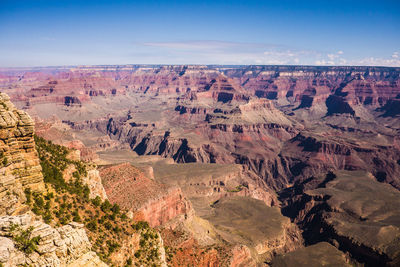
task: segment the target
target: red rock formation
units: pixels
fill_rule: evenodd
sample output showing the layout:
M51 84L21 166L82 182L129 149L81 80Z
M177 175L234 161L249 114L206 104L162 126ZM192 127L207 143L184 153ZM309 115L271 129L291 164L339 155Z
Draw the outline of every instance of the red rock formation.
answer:
M251 254L249 248L243 245L236 245L232 250L232 256L230 260L230 267L247 267L256 266L256 262L254 260L251 256Z
M3 70L0 74L0 85L13 89L10 93L13 100L28 101L34 103L65 102L65 97L70 97L84 101L90 101L90 97L119 95L131 91L155 94L183 94L187 93L187 97L193 98L193 92L198 92L197 97L211 97L222 102L247 99L249 94L264 98L288 101L299 108L308 108L316 104L323 104L332 93L343 95L350 105L363 105L376 108L385 105L388 100L393 99L400 94L399 69L395 68L361 67L303 67L267 66L229 67L220 68L201 66L142 66L128 65L126 66L84 66L68 69L10 70Z
M105 190L110 201L118 204L125 209L132 211L135 219L148 221L152 227L159 226L180 215L187 215L191 210L191 205L183 195L179 187L170 187L145 177L143 173L128 163L118 165L104 168L99 172L102 179Z

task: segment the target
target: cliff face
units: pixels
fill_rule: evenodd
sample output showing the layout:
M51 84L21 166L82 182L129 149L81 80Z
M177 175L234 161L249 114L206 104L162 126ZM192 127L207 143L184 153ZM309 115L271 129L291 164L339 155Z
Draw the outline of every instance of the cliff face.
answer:
M330 242L341 250L349 253L351 257L368 266L397 266L400 262L400 247L399 212L397 208L400 202L400 192L389 185L377 182L370 173L359 171L339 171L325 176L311 178L283 191L281 198L285 204L283 214L292 217L304 230L303 235L307 243L312 244L323 241Z
M299 230L288 218L281 215L279 209L272 207L268 207L261 201L245 197L233 197L229 198L222 198L214 203L208 214L201 215L202 217L210 221L215 227L217 232L228 243L237 245L244 244L249 248L253 258L259 263L266 262L270 262L275 255L280 254L294 250L302 246L302 238ZM247 254L245 249L238 255L239 259ZM236 260L234 256L232 260Z
M281 256L277 256L272 262L271 266L275 267L296 266L344 266L348 267L353 266L348 261L345 254L341 252L336 248L328 243L322 242L317 244L307 247L299 249Z
M102 169L100 173L107 195L111 202L117 203L122 207L132 212L135 219L148 221L152 227L161 225L179 216L187 216L190 212L192 208L190 202L186 200L179 187L169 186L155 181L146 177L141 171L127 163Z
M327 100L330 96L334 96L343 106L360 104L367 106L378 107L383 105L388 101L395 98L399 92L399 68L371 67L328 67L284 66L247 66L249 67L228 68L223 70L228 77L233 77L241 82L242 86L255 95L264 98L287 101L296 104L298 108L309 108L316 104L323 103L329 104ZM340 113L340 110L333 109L331 113Z
M44 188L43 177L41 172L41 168L37 154L33 137L34 131L34 123L27 113L16 109L10 101L8 96L4 93L0 93L0 155L1 159L0 166L0 215L8 214L9 215L21 213L24 209L22 205L25 201L25 197L23 192L25 188L42 191Z
M58 228L54 228L49 225L42 222L34 220L29 214L17 216L0 216L0 262L5 266L18 266L22 265L37 266L82 266L83 263L86 266L107 266L97 257L95 253L90 251L91 246L82 224L72 223ZM40 236L40 240L37 243L36 250L28 254L20 250L20 241L16 241L15 236L20 234L11 229L16 226L21 231L25 231L32 227L31 236L26 236L25 239L34 238Z
M8 71L3 74L4 78L0 82L4 86L11 84L17 88L18 92L13 93L14 100L23 101L31 105L39 103L57 103L69 106L78 106L82 103L91 101L91 97L110 97L124 95L130 92L137 92L147 94L186 94L192 98L213 98L221 102L228 102L232 100L247 100L249 95L293 103L299 108L309 108L320 103L329 105L328 96L334 96L345 108L349 105L362 105L375 108L383 106L400 93L399 84L399 76L400 70L396 68L374 67L327 67L293 66L151 66L125 65L127 66L83 66L70 69L53 69L53 76L46 73L25 71L22 75L20 71ZM332 113L337 113L351 111L346 108L341 110L333 109Z

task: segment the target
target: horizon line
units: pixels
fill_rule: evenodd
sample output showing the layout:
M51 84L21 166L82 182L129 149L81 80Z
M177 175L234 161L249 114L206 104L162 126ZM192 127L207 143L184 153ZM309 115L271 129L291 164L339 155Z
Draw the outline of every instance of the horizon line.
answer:
M327 68L332 68L336 67L343 68L385 68L400 69L400 66L395 66L373 65L319 65L285 64L189 64L158 64L150 63L152 64L142 63L136 63L138 64L131 63L126 64L98 64L90 65L92 64L66 65L54 65L28 66L6 67L0 67L0 70L25 69L41 69L71 68L94 67L107 67L130 66L148 66L152 67L163 66L200 66L211 67L215 66L228 67L252 67L250 66L259 67L304 67Z

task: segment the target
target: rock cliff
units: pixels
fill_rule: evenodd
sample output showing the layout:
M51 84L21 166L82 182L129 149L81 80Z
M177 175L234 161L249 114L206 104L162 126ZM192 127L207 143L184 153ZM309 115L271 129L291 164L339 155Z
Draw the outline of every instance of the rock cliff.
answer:
M58 228L54 228L40 221L35 220L28 214L16 216L0 216L0 232L1 236L0 249L0 262L5 266L19 266L23 265L36 266L78 266L83 263L87 266L107 266L98 258L96 254L90 251L91 246L82 224L72 223L66 225ZM36 249L31 252L20 250L27 247L22 246L21 242L27 242L39 236L41 238L35 243ZM18 232L29 231L29 235L24 236L25 240L16 239L21 234Z
M29 188L40 191L44 190L43 178L39 161L36 150L33 136L34 132L34 123L28 114L15 108L6 94L0 92L0 173L0 215L11 215L21 213L25 210L23 204L25 202L24 189Z
M153 227L161 225L178 216L187 216L190 212L192 208L190 202L186 200L180 188L175 186L168 186L148 178L139 170L128 163L118 165L102 169L100 173L107 195L112 203L117 203L122 207L132 212L135 220L146 220Z
M400 192L389 185L377 182L370 173L362 171L339 171L325 176L312 177L282 192L281 197L285 204L283 214L292 217L304 231L303 235L309 244L313 244L323 241L329 242L349 254L356 260L369 266L397 266L400 261L400 245L399 212L397 208L400 200Z

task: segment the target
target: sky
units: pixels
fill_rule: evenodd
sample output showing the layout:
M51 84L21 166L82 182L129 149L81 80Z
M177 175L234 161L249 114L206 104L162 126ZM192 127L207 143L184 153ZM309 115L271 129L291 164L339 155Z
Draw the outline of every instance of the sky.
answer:
M400 0L319 0L264 0L198 1L150 0L142 1L102 0L94 1L56 0L48 1L0 0L0 67L62 66L69 65L146 64L226 64L243 65L247 64L288 65L357 65L400 66Z

